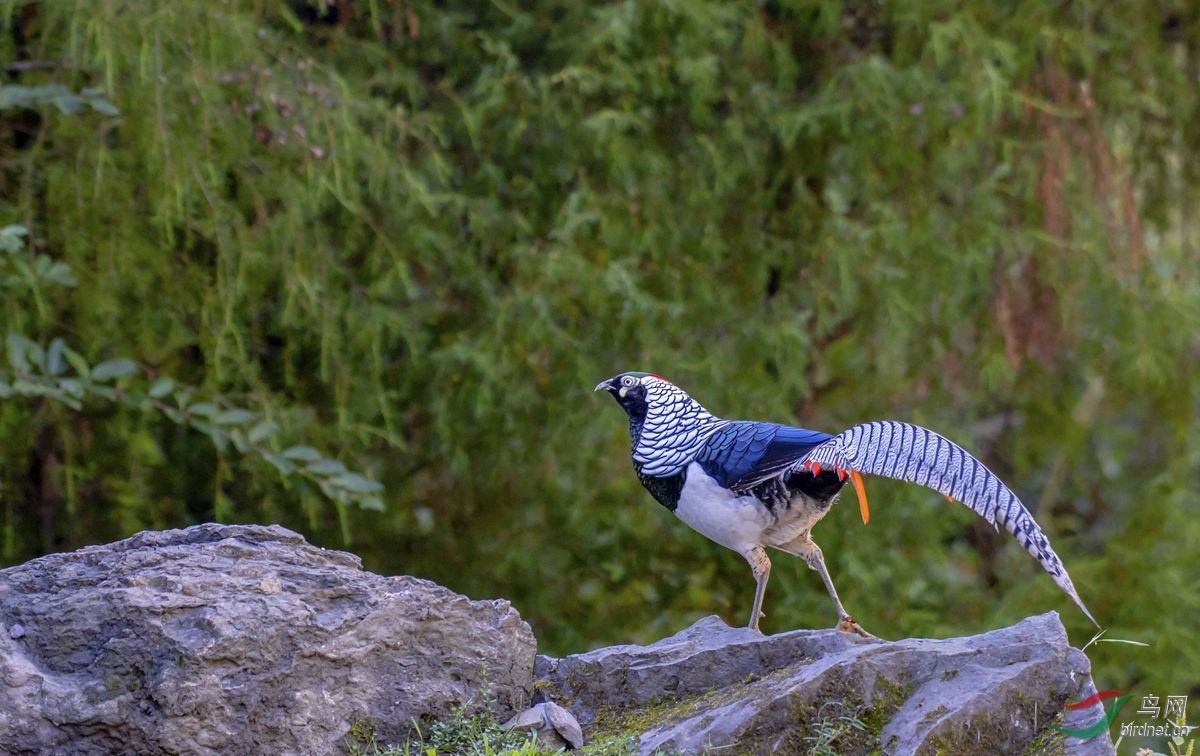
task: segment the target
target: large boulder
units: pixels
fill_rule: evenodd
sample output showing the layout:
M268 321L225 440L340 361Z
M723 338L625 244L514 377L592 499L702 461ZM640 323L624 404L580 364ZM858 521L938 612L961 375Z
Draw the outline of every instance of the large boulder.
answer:
M749 753L810 753L822 745L837 753L936 754L1055 752L1102 755L1114 753L1107 734L1085 741L1067 738L1051 725L1080 729L1103 717L1102 706L1072 711L1063 707L1094 692L1087 656L1068 645L1066 632L1053 611L979 636L939 640L911 639L892 642L867 639L834 630L799 630L766 637L744 628L731 628L716 617L705 618L678 634L648 646L616 646L562 658L539 657L535 674L541 694L570 709L584 726L588 739L621 733L635 735L639 753L703 751Z
M535 647L532 631L507 601L472 601L426 580L365 573L357 556L310 546L299 535L280 527L208 525L179 530L141 533L120 542L45 557L0 572L0 752L8 754L218 754L322 754L344 751L343 738L356 720L374 727L381 738L402 742L412 723L447 716L454 705L491 706L498 717L507 717L529 704Z

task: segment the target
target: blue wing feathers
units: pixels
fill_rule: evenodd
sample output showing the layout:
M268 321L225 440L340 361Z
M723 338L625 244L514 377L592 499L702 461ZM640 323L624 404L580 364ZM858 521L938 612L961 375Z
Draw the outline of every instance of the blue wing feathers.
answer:
M696 459L703 469L723 487L734 489L747 489L756 484L783 473L805 457L813 448L833 437L821 432L770 423L747 421L732 421L712 435Z

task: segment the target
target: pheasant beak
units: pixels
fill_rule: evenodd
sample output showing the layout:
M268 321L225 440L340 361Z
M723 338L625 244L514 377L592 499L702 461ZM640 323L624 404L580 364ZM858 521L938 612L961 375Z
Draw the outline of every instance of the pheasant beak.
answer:
M600 382L595 388L594 391L597 392L604 390L608 390L610 388L609 381L608 380Z

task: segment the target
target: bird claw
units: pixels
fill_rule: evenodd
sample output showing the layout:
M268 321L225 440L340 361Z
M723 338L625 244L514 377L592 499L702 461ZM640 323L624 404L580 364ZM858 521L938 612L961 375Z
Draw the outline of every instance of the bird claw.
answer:
M759 626L759 620L766 617L765 613L759 611L757 615L751 619L747 626L748 629L758 633L764 635Z
M845 615L839 621L836 628L840 631L855 634L868 639L878 639L877 637L864 630L857 622L853 616Z

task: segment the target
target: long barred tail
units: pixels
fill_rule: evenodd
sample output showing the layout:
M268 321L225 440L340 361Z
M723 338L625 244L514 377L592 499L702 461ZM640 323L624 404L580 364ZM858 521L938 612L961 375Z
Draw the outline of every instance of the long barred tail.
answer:
M912 424L894 421L875 421L855 426L814 448L796 467L818 465L826 468L852 470L917 483L935 490L952 499L962 502L995 526L1004 526L1049 573L1057 584L1076 604L1093 623L1099 626L1080 598L1064 566L1031 514L1012 491L981 462L961 447L935 432Z

